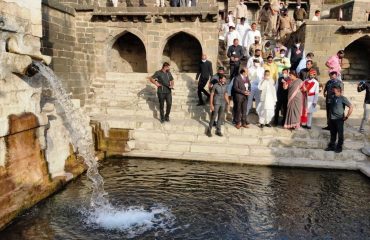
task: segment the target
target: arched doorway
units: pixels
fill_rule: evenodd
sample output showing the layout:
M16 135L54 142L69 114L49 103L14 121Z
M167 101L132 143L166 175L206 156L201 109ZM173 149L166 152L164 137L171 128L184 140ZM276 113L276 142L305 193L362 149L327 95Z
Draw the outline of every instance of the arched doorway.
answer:
M142 41L135 35L129 32L127 32L116 40L116 41L113 45L111 53L108 57L108 62L110 62L109 69L114 72L120 72L124 73L133 72L139 72L143 73L147 72L147 68L146 53L145 47Z
M360 38L348 45L345 49L345 57L343 61L343 75L345 80L364 80L369 78L370 74L370 36L365 36Z
M194 37L184 32L180 32L170 37L165 46L163 52L162 62L170 62L171 66L175 71L184 72L197 72L198 68L198 64L200 60L202 52L202 47L198 40Z

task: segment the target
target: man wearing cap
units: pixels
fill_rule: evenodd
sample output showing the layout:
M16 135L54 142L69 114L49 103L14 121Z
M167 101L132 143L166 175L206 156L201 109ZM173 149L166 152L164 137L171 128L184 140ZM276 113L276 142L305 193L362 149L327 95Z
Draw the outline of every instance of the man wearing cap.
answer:
M330 57L325 64L329 69L329 73L332 72L336 72L337 74L337 79L341 81L342 81L342 77L341 73L342 67L342 61L344 57L344 52L343 50L339 50L336 55Z
M172 91L174 84L174 79L171 73L170 72L170 64L166 62L163 65L161 70L155 72L153 76L149 79L157 88L157 93L159 101L160 116L160 120L162 124L165 121L169 122L170 121L169 116L171 110L172 102ZM164 113L164 104L166 101L166 113Z
M344 95L343 97L341 88L338 84L332 87L333 93L331 97L331 102L329 110L329 114L330 118L329 122L330 128L330 141L325 151L334 151L339 154L342 150L344 139L344 123L350 116L353 110L353 106ZM349 109L345 116L345 109L346 105ZM338 136L338 141L336 146L335 144Z
M240 61L243 56L244 56L244 52L243 47L239 45L239 41L238 39L234 39L233 45L232 45L228 48L227 55L230 59L230 79L233 79L238 73L240 65Z
M316 78L316 70L312 69L310 69L308 78L304 80L303 90L304 92L303 111L301 119L302 127L304 128L311 129L312 125L312 123L313 113L317 111L317 104L319 97L319 84Z
M290 16L288 16L288 11L286 10L284 10L279 18L278 23L279 34L281 41L285 41L286 37L293 32L293 25L292 20Z
M343 92L344 87L343 82L338 80L337 78L337 74L336 72L332 72L328 75L330 76L330 80L326 83L323 91L323 94L326 99L326 106L327 122L327 126L322 129L325 130L330 130L330 106L332 99L333 94L334 96L333 87L335 86L339 86Z
M305 9L300 7L302 6L299 4L297 4L296 10L295 10L293 15L295 22L296 20L296 25L297 29L302 25L304 20L307 16L308 15Z

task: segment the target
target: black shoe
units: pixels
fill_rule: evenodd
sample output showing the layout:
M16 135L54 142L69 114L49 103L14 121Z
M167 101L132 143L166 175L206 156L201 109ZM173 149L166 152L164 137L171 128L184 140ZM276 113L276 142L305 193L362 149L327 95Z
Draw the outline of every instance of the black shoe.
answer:
M310 130L312 128L309 126L307 126L306 129Z
M307 129L307 126L305 125L301 125L302 128Z
M165 120L166 122L170 122L170 121L169 117L166 117Z
M273 127L269 124L265 124L265 126L271 128L269 127Z
M222 137L223 137L223 134L220 132L216 132L216 135Z
M160 122L163 124L165 121L165 119L160 119Z
M323 128L322 129L322 130L326 130L330 131L330 127L328 126Z
M260 124L258 125L261 129L265 126L263 124Z
M327 151L333 151L336 149L334 147L330 146L329 146L324 150Z
M196 105L199 106L205 105L204 102L200 102Z
M337 146L335 150L335 153L341 153L342 151L342 147L341 146Z
M217 126L217 122L215 121L213 125L214 126L216 127Z
M147 5L145 4L141 4L138 6L143 7L147 7Z
M210 129L207 129L206 134L208 137L212 137L212 134Z

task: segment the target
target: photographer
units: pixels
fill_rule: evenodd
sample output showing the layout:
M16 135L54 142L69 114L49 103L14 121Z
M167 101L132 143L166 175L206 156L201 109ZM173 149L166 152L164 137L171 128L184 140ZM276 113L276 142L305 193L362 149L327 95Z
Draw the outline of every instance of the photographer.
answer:
M362 119L359 131L362 133L364 133L364 126L368 119L370 114L370 81L362 81L358 84L357 89L357 91L360 92L366 90L366 93L364 101L364 106L363 104L364 110L363 119Z

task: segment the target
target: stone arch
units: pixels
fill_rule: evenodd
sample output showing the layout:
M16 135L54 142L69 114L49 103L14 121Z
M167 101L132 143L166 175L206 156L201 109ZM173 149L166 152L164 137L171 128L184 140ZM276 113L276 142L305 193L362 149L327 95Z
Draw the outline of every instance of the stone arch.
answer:
M124 73L131 72L147 72L147 53L143 38L140 34L134 33L131 31L127 30L117 35L109 41L108 47L109 49L107 59L108 66L108 71L115 72L120 72Z
M345 50L345 57L343 60L343 70L342 74L344 75L344 80L364 80L370 78L370 61L369 57L370 53L370 38L369 34L359 38L353 41L345 47L344 52Z
M160 50L162 55L162 62L166 61L171 63L171 67L176 71L183 72L196 72L197 68L202 52L202 46L201 42L198 37L194 34L190 33L186 31L180 31L171 34L166 38L162 45Z

